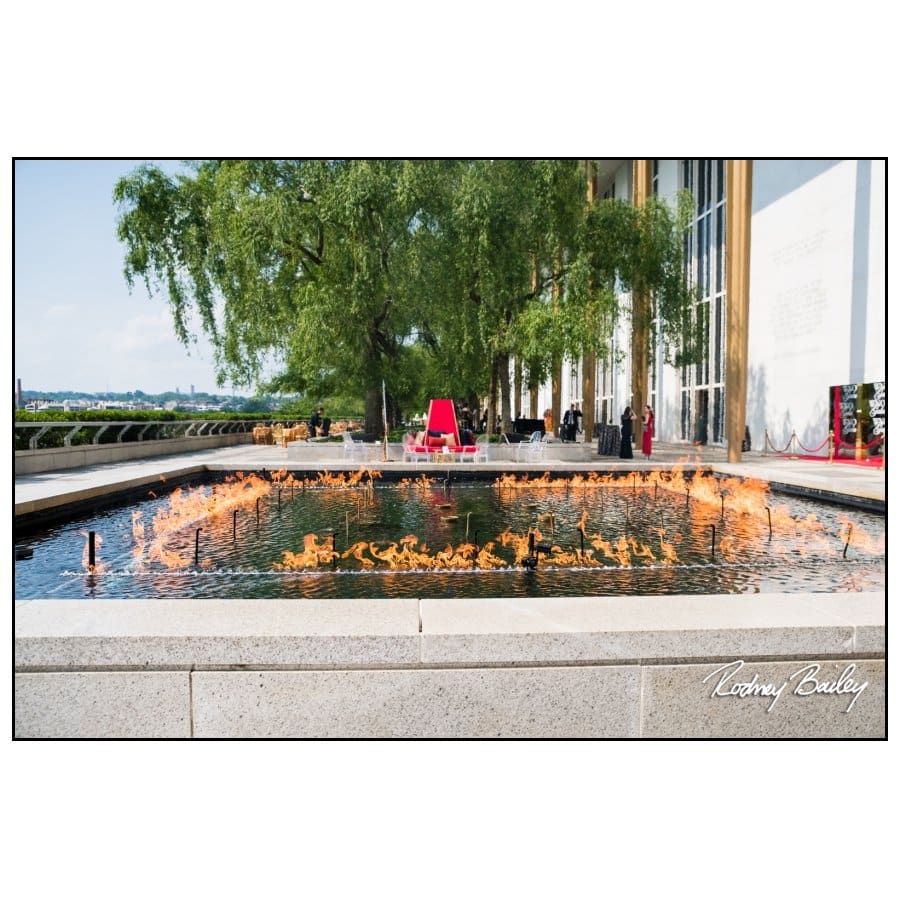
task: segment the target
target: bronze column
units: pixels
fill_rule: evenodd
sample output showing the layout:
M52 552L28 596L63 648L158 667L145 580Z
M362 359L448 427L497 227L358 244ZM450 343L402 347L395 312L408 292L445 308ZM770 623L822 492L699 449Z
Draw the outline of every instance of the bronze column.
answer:
M635 445L640 448L643 428L642 421L643 406L647 401L647 386L649 366L649 338L651 309L649 293L639 285L634 285L632 293L632 377L631 404L636 417L634 424ZM633 160L633 202L636 207L644 206L652 191L652 173L651 160Z
M726 161L726 226L725 245L726 281L725 406L725 428L729 462L739 462L746 423L749 310L750 241L752 202L752 160L730 160Z

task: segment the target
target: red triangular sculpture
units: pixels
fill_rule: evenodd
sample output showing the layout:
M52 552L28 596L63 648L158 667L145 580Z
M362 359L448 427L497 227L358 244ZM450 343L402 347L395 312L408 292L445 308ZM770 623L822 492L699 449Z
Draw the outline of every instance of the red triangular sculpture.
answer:
M453 401L449 399L431 399L426 426L426 431L438 431L444 434L451 434L455 437L452 446L456 447L460 445L460 439Z

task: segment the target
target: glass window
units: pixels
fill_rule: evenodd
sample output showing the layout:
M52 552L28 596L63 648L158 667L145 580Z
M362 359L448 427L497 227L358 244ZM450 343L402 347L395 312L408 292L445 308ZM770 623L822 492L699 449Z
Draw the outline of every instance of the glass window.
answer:
M722 362L722 353L723 339L724 335L722 318L723 308L723 296L720 294L715 297L715 332L716 336L715 347L714 381L718 382L723 381Z
M713 396L712 431L711 440L716 443L722 443L724 439L724 405L723 401L724 397L724 392L722 388L718 387L714 389Z
M724 252L724 205L720 205L716 211L716 282L715 289L717 293L723 290L724 268L725 255Z

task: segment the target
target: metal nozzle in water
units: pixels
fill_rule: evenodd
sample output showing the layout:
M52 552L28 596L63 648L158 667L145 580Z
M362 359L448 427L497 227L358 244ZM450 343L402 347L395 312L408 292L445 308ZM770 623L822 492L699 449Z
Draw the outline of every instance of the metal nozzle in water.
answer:
M202 528L198 527L195 534L195 556L194 561L195 565L199 565L199 539Z
M96 533L93 531L89 531L88 536L88 567L89 571L93 572L96 564Z
M846 542L844 547L842 557L846 558L847 549L848 549L850 541L852 537L853 528L852 523L848 525L848 530Z

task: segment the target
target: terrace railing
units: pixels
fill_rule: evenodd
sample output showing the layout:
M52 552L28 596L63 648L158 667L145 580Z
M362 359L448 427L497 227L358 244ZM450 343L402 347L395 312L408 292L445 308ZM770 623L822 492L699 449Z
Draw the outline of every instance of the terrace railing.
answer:
M79 446L141 442L147 440L164 440L218 436L229 434L250 433L256 425L269 423L273 420L190 419L192 420L153 421L146 420L23 422L14 422L14 443L17 451Z

